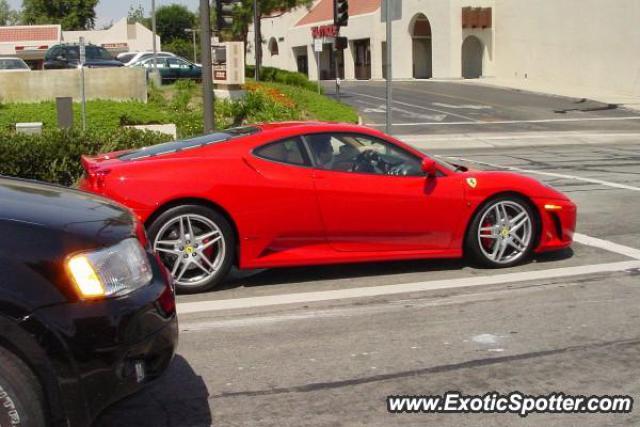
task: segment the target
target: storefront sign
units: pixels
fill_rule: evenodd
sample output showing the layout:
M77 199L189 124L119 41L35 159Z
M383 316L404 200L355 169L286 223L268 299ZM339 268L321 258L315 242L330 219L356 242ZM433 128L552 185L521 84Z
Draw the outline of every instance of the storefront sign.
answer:
M335 38L338 34L338 30L336 26L332 25L326 25L320 26L312 27L311 31L314 39L327 38Z
M105 43L101 45L106 49L128 49L128 47L129 47L127 43Z

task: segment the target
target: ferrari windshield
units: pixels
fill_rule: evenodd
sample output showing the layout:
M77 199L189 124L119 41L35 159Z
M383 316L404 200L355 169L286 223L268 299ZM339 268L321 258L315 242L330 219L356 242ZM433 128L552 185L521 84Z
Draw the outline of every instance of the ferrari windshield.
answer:
M166 154L178 152L232 140L238 138L254 134L260 131L258 127L241 127L229 129L215 133L184 140L174 141L143 148L138 150L130 151L118 157L121 160L125 161L134 160Z

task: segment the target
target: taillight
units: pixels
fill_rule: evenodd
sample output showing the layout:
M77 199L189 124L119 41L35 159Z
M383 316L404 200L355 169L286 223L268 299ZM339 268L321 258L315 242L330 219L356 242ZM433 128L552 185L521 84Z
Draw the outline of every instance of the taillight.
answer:
M97 191L101 191L104 190L105 186L105 181L106 177L111 171L107 169L103 169L105 170L98 170L92 173L89 174L94 176L93 177L94 187Z

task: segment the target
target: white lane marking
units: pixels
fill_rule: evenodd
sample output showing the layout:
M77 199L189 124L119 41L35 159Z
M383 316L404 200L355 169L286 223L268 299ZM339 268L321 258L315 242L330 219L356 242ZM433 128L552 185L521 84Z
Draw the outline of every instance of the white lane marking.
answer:
M439 125L491 125L514 124L543 123L559 123L582 122L620 121L636 120L640 120L640 116L626 116L624 117L611 117L589 118L578 118L556 119L523 120L486 121L460 122L451 122L433 123L429 122L417 123L394 123L393 126L416 126ZM373 127L382 127L387 125L374 123L365 125ZM451 115L455 115L456 114L444 112Z
M179 303L177 307L179 315L225 310L253 308L289 304L307 303L380 296L448 289L517 283L529 281L554 279L609 272L617 272L640 268L640 260L582 266L558 268L539 271L529 271L488 276L460 278L420 282L324 291L299 293L235 299Z
M579 176L549 172L545 172L541 171L501 165L453 156L437 156L456 160L466 162L487 166L492 168L501 169L522 173L533 174L573 180L591 183L609 187L634 191L640 191L640 187L633 186L591 178L579 177Z
M454 109L461 109L482 110L486 110L493 109L493 107L485 105L470 105L472 104L456 105L443 103L433 102L432 105L445 108Z
M441 110L403 102L401 101L394 100L393 103L396 104L430 111L434 111L439 113L456 117L476 123L481 123L475 119L459 114ZM386 98L379 97L371 95L355 92L348 92L345 94L351 95L355 95L365 97L382 101L386 101ZM373 124L368 126L374 126Z
M399 108L398 107L394 107L391 109L395 112L403 113L406 118L411 118L441 122L448 116L444 114L423 114L408 110ZM386 105L381 105L374 108L364 108L363 113L386 113Z
M632 258L640 260L640 249L635 248L619 244L606 240L601 239L578 233L574 233L574 241L581 244L602 249L607 251L617 253Z
M475 139L485 141L501 140L509 141L513 140L536 139L567 138L601 138L606 139L626 137L635 138L640 142L640 133L634 132L624 132L608 133L594 132L572 131L561 131L557 132L551 131L544 131L540 132L511 132L496 134L479 132L479 133L448 134L434 135L418 135L414 134L394 135L397 139L404 141L409 140L416 142L450 141Z

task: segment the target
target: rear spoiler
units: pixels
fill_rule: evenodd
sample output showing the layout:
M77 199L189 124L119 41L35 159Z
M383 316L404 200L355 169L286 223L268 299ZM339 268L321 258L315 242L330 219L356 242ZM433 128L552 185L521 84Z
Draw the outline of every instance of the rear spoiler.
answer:
M86 174L86 178L91 187L94 191L101 192L104 188L104 178L111 172L106 166L100 163L110 159L107 155L101 158L97 157L82 155L81 158L81 164Z

